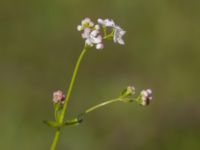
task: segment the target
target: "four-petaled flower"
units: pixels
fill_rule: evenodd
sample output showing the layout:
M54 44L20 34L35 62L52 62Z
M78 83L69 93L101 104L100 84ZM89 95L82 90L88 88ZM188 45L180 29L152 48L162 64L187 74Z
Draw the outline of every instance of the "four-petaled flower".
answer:
M113 28L114 33L113 38L114 43L118 43L122 45L126 44L125 43L123 39L122 38L126 32L126 31L121 28L120 26L116 25L114 21L112 20L106 19L104 20L99 18L98 21L98 23L105 27L109 27Z
M94 27L94 22L92 22L90 18L86 18L81 21L81 25L79 25L77 26L77 30L80 31L84 30L86 28L90 28Z
M114 27L115 25L114 21L112 20L106 19L104 20L100 18L97 20L98 23L106 27Z
M125 43L123 39L122 40L123 35L127 32L125 31L120 27L116 25L114 28L114 34L113 39L115 43L120 43L118 44L124 45Z

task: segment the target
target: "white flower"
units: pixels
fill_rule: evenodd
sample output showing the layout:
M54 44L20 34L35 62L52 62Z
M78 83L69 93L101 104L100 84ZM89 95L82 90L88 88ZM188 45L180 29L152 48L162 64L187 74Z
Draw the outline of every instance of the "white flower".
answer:
M77 26L77 30L80 31L84 30L86 28L90 28L94 27L94 23L92 22L90 18L86 18L81 21L81 25L79 25Z
M150 104L150 102L152 99L152 90L150 89L145 90L141 91L141 104L142 106L146 106Z
M90 46L93 46L95 44L101 44L102 43L102 39L101 35L97 35L97 31L95 30L91 32L86 39L86 44Z
M101 43L100 43L96 45L96 49L103 49L104 47L105 46Z
M82 20L81 25L78 25L77 28L78 31L83 31L82 36L83 39L85 39L86 46L87 45L91 47L95 45L96 47L96 49L103 49L102 36L98 33L100 33L100 27L97 23L96 25L89 19L91 18L86 18Z
M95 29L98 30L100 30L100 26L97 24L96 26L95 24Z
M84 24L86 24L91 22L91 19L87 17L81 21L82 26Z
M106 19L104 20L100 18L97 20L98 23L104 26L109 27L114 27L115 25L114 21L112 20Z
M113 28L114 32L113 39L114 43L118 43L122 45L123 45L125 44L123 38L122 40L123 35L127 32L123 30L120 26L116 25L114 21L111 19L106 19L104 20L100 18L97 20L98 23L106 27L110 27Z
M83 34L82 32L82 37L85 39L85 43L90 46L92 47L92 46L96 45L97 50L98 49L102 49L103 47L102 41L102 37L103 36L99 35L99 30L92 30L88 28L85 28Z
M113 37L114 43L118 43L122 45L124 45L125 44L123 38L122 40L123 35L127 32L125 31L121 28L122 27L116 26L113 28L115 29L114 32L114 36Z
M82 38L85 39L88 37L91 31L91 29L89 28L85 28L82 34Z
M83 29L82 25L78 25L77 28L78 31L81 31Z

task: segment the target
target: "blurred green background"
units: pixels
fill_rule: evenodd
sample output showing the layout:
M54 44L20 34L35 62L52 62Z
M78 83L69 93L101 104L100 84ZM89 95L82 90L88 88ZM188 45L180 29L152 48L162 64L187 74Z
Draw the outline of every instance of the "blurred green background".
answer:
M194 0L116 0L47 0L0 0L0 121L0 150L41 150L48 149L53 138L54 130L44 125L41 121L53 119L52 98L52 91L59 89L66 90L68 86L76 60L84 43L76 29L82 18L89 17L95 20L99 17L104 18L112 18L128 32L124 37L126 46L115 45L111 42L105 42L105 48L101 52L91 48L81 65L69 104L67 117L71 118L90 106L117 96L127 85L132 84L136 87L138 92L144 88L152 88L154 100L151 106L144 108L133 103L129 104L116 104L104 108L88 115L84 123L80 126L64 128L58 146L58 150L162 150L200 150L200 96L199 92L200 80L200 0Z

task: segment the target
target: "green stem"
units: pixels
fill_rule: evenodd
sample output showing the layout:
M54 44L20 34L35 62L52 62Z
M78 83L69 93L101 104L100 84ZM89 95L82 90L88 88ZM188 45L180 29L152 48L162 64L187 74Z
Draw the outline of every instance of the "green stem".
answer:
M79 116L70 120L68 120L67 125L73 125L77 124L76 125L81 123L83 121L83 117L87 114L102 107L112 103L119 102L124 102L124 100L120 98L114 98L116 99L112 99L101 103L91 107L87 109L82 113L78 115Z
M118 98L113 99L105 101L101 103L91 107L87 109L82 113L79 114L78 117L72 119L67 121L66 124L67 125L75 125L79 124L83 121L83 117L87 114L96 110L102 107L112 103L119 102L132 102L133 100L129 98L118 97Z
M115 30L113 29L111 33L109 35L108 33L107 35L107 31L103 31L106 32L106 35L104 32L104 36L103 39L106 39L113 38Z
M60 136L60 129L57 129L57 130L54 137L50 150L55 150L58 140Z
M83 117L87 114L94 111L95 110L96 110L102 107L112 103L119 102L125 102L123 98L122 100L119 96L119 98L112 99L101 103L91 107L85 110L83 113L79 114L77 118L71 119L76 121L72 123L74 124L78 124L76 123L80 124L83 120Z
M64 118L68 103L70 95L71 95L71 93L74 83L76 77L79 67L80 64L82 59L83 59L84 55L87 51L87 50L86 46L85 46L80 55L75 66L75 67L72 77L69 88L67 94L67 95L65 99L63 108L61 114L59 121L61 123L63 123Z
M58 120L59 123L62 124L64 119L65 114L67 107L70 95L71 95L71 93L74 83L79 67L80 64L82 59L83 59L84 55L87 51L87 47L85 45L84 48L81 53L76 63L73 74L71 80L68 91L67 90L67 95L64 101L64 103L62 111L59 119ZM57 143L60 136L60 130L59 128L56 132L56 134L55 134L53 142L51 146L50 150L55 150L56 148Z
M99 108L109 104L117 102L122 101L121 99L117 98L116 99L112 99L101 103L94 106L86 110L84 113L85 114L89 113Z

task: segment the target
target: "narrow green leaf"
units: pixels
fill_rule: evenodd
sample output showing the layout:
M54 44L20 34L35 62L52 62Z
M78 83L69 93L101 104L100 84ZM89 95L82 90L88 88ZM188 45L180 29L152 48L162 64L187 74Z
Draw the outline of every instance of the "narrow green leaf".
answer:
M65 126L74 125L78 125L83 122L83 118L79 116L78 117L70 120L68 120L62 125Z

